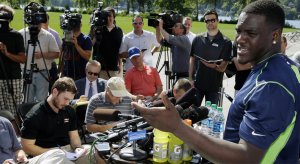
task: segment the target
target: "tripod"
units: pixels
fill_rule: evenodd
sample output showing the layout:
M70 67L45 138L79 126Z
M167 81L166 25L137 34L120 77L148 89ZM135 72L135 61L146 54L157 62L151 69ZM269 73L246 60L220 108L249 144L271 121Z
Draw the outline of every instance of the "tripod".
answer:
M162 44L157 61L156 65L156 69L157 67L159 73L161 72L163 68L165 68L166 82L166 89L170 89L172 86L170 85L174 83L173 82L174 79L172 75L172 70L171 72L170 67L172 60L170 59L171 57L171 53L170 55L169 47L165 44L167 44L165 40L163 40ZM160 61L162 56L164 56L164 61L161 67L159 69Z
M75 57L75 48L73 43L71 42L66 42L64 38L63 41L62 50L62 54L59 59L59 64L58 69L60 73L60 77L67 76L72 78L75 80L77 80L77 76L75 68L76 68ZM72 62L67 62L67 61L71 61Z
M26 51L26 61L24 67L23 74L24 84L23 88L24 94L24 98L23 102L25 103L28 102L29 92L30 88L30 84L32 84L32 81L33 73L36 72L40 73L43 78L48 82L49 82L49 77L50 77L48 69L46 63L41 47L40 43L38 39L38 35L40 31L36 25L33 25L28 28L30 36L30 40L28 40ZM47 72L47 76L40 72L40 71L35 62L35 52L37 44L39 46L40 52L42 57L46 72ZM27 68L27 64L29 56L29 45L32 45L33 49L31 59L30 65L30 69L28 71ZM24 30L25 36L25 41L26 39L26 27Z

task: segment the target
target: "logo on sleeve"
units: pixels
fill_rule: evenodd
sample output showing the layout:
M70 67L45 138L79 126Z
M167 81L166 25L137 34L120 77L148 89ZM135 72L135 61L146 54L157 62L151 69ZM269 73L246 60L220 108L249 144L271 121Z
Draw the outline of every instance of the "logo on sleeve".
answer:
M261 136L259 137L267 136L262 134L257 133L254 131L252 131L252 135L255 136Z

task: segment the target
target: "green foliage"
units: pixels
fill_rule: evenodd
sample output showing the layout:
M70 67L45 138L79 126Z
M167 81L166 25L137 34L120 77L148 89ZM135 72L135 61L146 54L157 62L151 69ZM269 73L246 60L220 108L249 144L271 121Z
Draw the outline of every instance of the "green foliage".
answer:
M132 16L123 16L117 15L116 20L117 26L121 27L123 31L125 34L133 30L132 23L131 25ZM62 31L60 28L59 16L64 13L54 12L48 12L50 17L50 27L57 31L60 35L61 37L63 36ZM20 30L20 29L24 28L23 14L23 10L16 10L15 17L14 15L14 20L12 21L11 26L12 27L16 30ZM225 35L231 39L234 39L235 35L235 24L227 24L219 23L219 28L222 32ZM82 31L84 34L88 34L89 32L90 27L89 20L90 15L88 14L82 14ZM201 22L193 22L192 32L198 34L203 32L206 31L205 23ZM144 17L144 29L150 31L155 32L155 28L147 26L148 22L148 21L147 17ZM284 32L292 32L298 30L296 29L286 28L285 27Z

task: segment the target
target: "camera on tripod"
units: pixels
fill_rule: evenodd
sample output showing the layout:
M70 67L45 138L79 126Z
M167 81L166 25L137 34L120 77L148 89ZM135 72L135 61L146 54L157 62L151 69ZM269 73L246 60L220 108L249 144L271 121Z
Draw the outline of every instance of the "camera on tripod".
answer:
M46 11L43 6L35 2L30 2L24 9L24 19L25 23L29 25L29 30L30 36L36 36L31 38L37 38L39 31L38 25L41 23L45 23L47 22L47 18Z
M73 38L73 30L75 29L79 29L81 24L82 15L77 13L72 13L68 10L67 10L63 13L65 14L60 15L60 26L62 30L63 28L64 36L64 41L67 42L71 42Z
M157 14L158 13L150 13L150 16L148 18L148 26L155 27L156 27L160 24L159 23L158 19L162 19L163 21L163 29L170 34L172 34L172 27L173 27L175 23L181 23L183 18L184 17L180 14L176 12L171 10L167 10L166 12Z
M9 20L12 20L13 18L13 16L9 13L5 11L0 11L0 32L8 32L9 30Z
M94 30L96 39L99 40L101 40L101 35L103 31L103 27L106 26L107 22L108 22L109 12L102 10L103 4L103 2L98 2L98 6L97 8L93 10L93 12L91 16L90 22L92 30Z

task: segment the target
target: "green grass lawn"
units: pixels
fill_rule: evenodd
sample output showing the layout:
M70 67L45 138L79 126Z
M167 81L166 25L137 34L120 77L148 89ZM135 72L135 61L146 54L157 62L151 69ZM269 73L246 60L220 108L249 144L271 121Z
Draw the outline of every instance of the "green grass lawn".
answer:
M117 16L116 19L117 25L122 28L123 32L126 33L130 32L132 30L132 26L131 21L132 17L122 16ZM60 23L59 16L63 13L49 12L50 18L50 27L57 31L60 35L61 36L63 36L62 31L60 28ZM16 10L16 12L14 18L11 25L14 29L19 30L23 28L24 27L23 14L23 10ZM219 23L219 28L223 34L230 38L232 40L234 39L235 35L235 25L229 24L223 24ZM193 23L192 32L193 32L197 34L206 31L204 22L195 22ZM84 14L82 20L82 31L84 34L88 34L90 26L89 22L89 18L90 16L86 14ZM155 29L152 27L148 27L147 24L148 19L144 19L145 24L143 29L155 32ZM297 31L297 29L286 28L285 27L284 32L290 32Z

